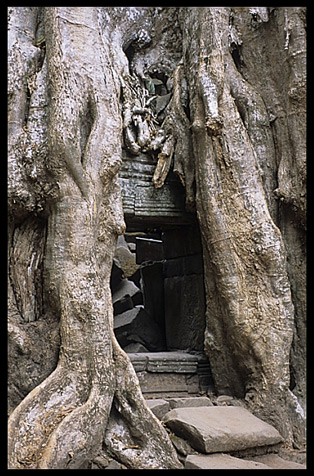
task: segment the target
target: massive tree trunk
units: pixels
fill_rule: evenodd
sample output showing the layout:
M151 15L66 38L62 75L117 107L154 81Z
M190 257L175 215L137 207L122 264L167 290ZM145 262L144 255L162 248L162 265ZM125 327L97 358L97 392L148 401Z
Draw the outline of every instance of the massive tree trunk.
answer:
M207 304L207 324L205 334L205 344L218 390L244 398L255 412L270 421L290 440L300 432L295 421L296 399L290 390L290 370L302 376L304 361L289 360L294 328L302 326L294 321L295 314L291 292L296 290L291 271L289 280L286 258L285 238L288 247L293 245L280 232L281 217L277 211L275 200L278 196L294 205L295 219L304 223L304 146L297 147L300 142L304 144L304 127L298 127L298 133L289 134L289 156L295 151L295 160L301 180L297 188L288 185L293 173L290 169L284 182L281 170L285 156L278 164L278 188L276 188L276 162L278 158L270 123L270 108L279 95L277 89L269 87L265 92L256 81L250 83L250 58L246 61L246 43L238 37L240 32L257 48L253 40L259 28L265 28L262 22L275 22L282 15L291 17L289 39L281 45L283 50L301 57L297 71L292 66L286 87L294 91L293 121L296 114L304 115L305 90L304 39L301 9L272 12L271 19L267 8L237 9L216 8L212 9L191 9L183 12L186 33L183 37L184 55L190 92L190 108L196 181L196 202L203 242ZM264 50L255 62L263 62L263 56L275 56L264 35L258 33L258 42L264 42ZM275 73L271 68L263 81L270 82ZM230 48L238 48L238 54L230 54ZM295 339L302 339L303 327L300 335L295 334ZM305 385L300 377L298 385ZM298 240L304 236L300 230ZM299 253L291 249L290 254Z
M9 276L9 354L10 372L9 464L10 468L85 468L105 447L129 468L172 468L181 467L166 431L145 404L132 364L115 339L109 280L117 236L125 231L118 177L123 147L136 156L140 151L157 156L154 185L161 188L172 166L186 188L186 210L197 213L202 235L206 294L205 350L209 357L217 393L229 393L245 400L251 410L277 427L289 443L301 444L303 438L305 385L305 284L304 280L305 252L305 13L303 8L188 8L18 7L9 9ZM166 76L173 92L159 124L153 106L154 87L148 72Z

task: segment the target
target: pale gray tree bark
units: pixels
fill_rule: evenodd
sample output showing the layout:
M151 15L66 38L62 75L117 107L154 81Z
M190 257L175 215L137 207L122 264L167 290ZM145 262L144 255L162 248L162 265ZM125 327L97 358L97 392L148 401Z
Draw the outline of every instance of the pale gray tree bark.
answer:
M109 279L117 236L125 230L118 178L123 146L135 155L140 151L157 154L154 186L161 187L172 166L186 189L186 209L197 214L202 235L206 297L205 351L209 356L217 392L242 397L251 410L277 427L289 443L301 444L304 437L305 361L305 90L306 75L305 8L85 7L13 7L9 9L8 61L9 111L8 165L9 241L9 412L9 467L14 468L85 468L105 447L129 468L170 468L181 467L165 429L146 406L133 367L115 339ZM163 72L172 84L172 94L161 124L154 123L153 91L148 72L151 67Z

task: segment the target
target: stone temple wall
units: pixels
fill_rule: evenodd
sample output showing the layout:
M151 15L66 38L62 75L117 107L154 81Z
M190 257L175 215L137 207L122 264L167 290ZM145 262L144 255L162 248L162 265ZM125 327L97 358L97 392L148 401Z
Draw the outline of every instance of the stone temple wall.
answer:
M188 224L195 221L195 217L185 211L185 196L184 189L178 177L171 171L169 173L163 187L156 189L153 183L152 179L156 165L156 159L149 155L143 153L136 156L132 156L123 150L123 160L121 169L119 175L125 217L129 227L133 225L139 226L160 225Z
M139 376L141 385L143 391L186 391L192 393L208 386L210 373L208 361L204 354L205 300L201 238L196 215L185 211L185 191L178 177L171 170L162 188L155 188L152 179L156 164L156 158L144 152L132 157L125 149L123 155L123 162L119 176L127 231L124 236L119 237L112 270L111 280L114 314L114 328L117 339L124 350L129 354ZM183 363L193 361L194 368ZM150 363L155 359L157 363L153 369Z
M124 347L137 341L150 351L177 350L187 350L202 351L205 325L205 305L201 240L196 216L185 211L185 191L178 177L171 170L162 188L155 188L152 179L157 161L153 155L146 153L132 155L123 148L123 161L119 176L127 231L124 238L119 237L113 272L119 280L112 286L116 333Z

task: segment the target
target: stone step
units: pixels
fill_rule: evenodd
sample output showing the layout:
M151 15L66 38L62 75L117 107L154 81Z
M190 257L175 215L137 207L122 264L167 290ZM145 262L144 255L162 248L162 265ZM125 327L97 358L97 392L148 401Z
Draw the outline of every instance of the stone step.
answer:
M233 457L227 454L217 453L218 454L202 455L188 455L185 462L185 469L272 469L265 464L258 462L244 460L239 458Z
M268 448L277 445L282 441L282 437L275 428L251 414L248 410L237 406L205 406L207 407L183 408L177 408L172 410L165 415L163 419L164 423L177 435L187 440L194 449L202 453L232 452L244 450L250 448L263 447Z
M196 407L211 406L212 404L211 400L208 397L202 396L198 397L171 397L163 399L164 398L154 398L145 400L148 406L157 417L161 420L170 410L174 408L190 407Z
M174 395L179 392L183 392L189 394L196 394L200 392L209 390L212 386L212 380L209 365L206 357L202 354L192 354L182 351L174 352L157 352L135 353L127 353L130 359L139 379L140 386L143 393L151 393L155 394L162 393L170 393Z
M207 455L188 455L185 461L185 469L306 469L306 465L293 462L294 461L288 461L281 458L275 454L269 454L247 459L237 458L227 454L219 453Z
M277 454L267 454L258 456L252 457L250 457L250 460L256 462L262 463L273 469L306 469L306 465L305 464L301 464L296 462L287 460L281 457Z
M238 413L238 417L247 427L249 422L251 426L251 432L255 433L259 432L258 443L255 435L249 443L238 445L242 449L249 444L250 447L254 440L255 444L262 443L262 446L249 448L244 449L250 456L236 457L232 454L241 455L241 450L236 451L231 454L224 453L225 450L215 448L217 452L209 454L201 454L196 451L191 439L196 438L195 433L201 430L193 430L191 426L182 426L179 431L172 428L173 432L170 437L181 458L185 457L185 469L306 469L306 465L287 459L269 451L282 451L279 448L280 435L274 428L250 414L247 410L243 412L243 408L233 407L241 411L239 412L232 410L233 413ZM202 396L193 396L176 397L166 396L162 398L152 398L146 399L146 403L159 420L166 421L165 415L169 415L173 409L182 409L183 413L195 414L195 407L200 409L196 411L206 417L204 422L208 416L207 411L203 412L202 407L213 407L213 403L208 397ZM234 430L235 414L230 419L230 413L228 420L230 424L229 431L226 431L226 414L225 410L215 410L209 413L225 413L224 418L220 422L222 428L211 429L213 438L221 438L219 434L223 429L226 433L224 437L229 439L229 448L234 448L234 440L239 439ZM242 433L241 438L248 442L249 436ZM278 440L277 444L270 443ZM198 449L201 447L196 445Z

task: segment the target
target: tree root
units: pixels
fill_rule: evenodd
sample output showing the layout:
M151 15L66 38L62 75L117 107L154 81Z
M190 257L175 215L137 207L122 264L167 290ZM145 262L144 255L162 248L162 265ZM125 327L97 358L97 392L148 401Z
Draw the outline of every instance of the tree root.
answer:
M133 367L128 357L120 347L112 334L116 381L117 386L114 398L114 405L112 409L105 437L105 443L108 449L124 464L129 468L140 469L170 469L181 468L174 448L165 430L160 422L146 405Z
M52 374L29 394L13 412L9 420L9 452L8 465L9 469L78 469L98 455L101 448L103 437L106 430L105 443L108 449L122 462L130 468L154 468L165 469L180 467L175 451L165 430L159 421L147 407L141 392L136 374L129 359L116 342L112 329L112 337L114 352L112 370L106 376L107 384L98 380L96 372L87 400L83 402L83 396L76 391L79 386L78 375L72 375L70 379L61 363Z

